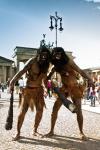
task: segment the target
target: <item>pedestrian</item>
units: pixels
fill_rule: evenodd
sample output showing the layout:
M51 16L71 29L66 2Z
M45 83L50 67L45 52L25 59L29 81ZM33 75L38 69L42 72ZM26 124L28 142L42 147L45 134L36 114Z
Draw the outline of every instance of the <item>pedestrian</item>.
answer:
M91 86L90 89L90 94L91 106L95 107L96 96L96 92L95 87Z
M52 87L51 80L48 80L47 85L47 90L49 98L53 97L52 96Z
M17 128L17 133L14 139L14 140L18 140L20 137L20 132L24 119L25 115L28 110L29 106L33 112L35 106L36 110L36 112L34 128L33 133L35 135L40 134L37 131L39 125L42 118L43 110L43 109L45 105L44 96L44 92L42 84L42 82L46 80L47 78L47 73L49 68L50 58L50 51L44 46L42 46L39 50L35 58L31 58L25 65L23 69L18 72L12 79L10 82L10 91L13 91L15 82L22 77L23 74L27 73L27 79L26 88L25 86L22 92L22 102L20 106L21 110L18 117ZM6 128L7 130L7 127Z
M22 76L18 81L19 86L20 90L24 87L24 81Z
M18 79L15 83L15 93L18 94L19 92L19 84Z
M9 93L9 87L10 79L9 77L6 83L7 89L7 93Z
M4 92L4 88L5 86L3 82L1 84L1 88L2 92Z
M100 84L99 82L97 89L97 99L100 105Z

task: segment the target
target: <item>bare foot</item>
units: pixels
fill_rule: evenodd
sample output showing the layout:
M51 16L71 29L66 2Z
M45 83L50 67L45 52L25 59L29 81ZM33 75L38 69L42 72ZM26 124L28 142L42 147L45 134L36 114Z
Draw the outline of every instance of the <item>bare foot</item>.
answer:
M81 140L86 141L88 140L88 136L87 138L84 134L81 134Z
M33 132L34 137L35 136L42 137L43 135L37 132Z
M12 140L13 141L18 141L20 139L20 135L16 135Z
M52 132L50 132L42 136L45 137L50 137L54 135L54 133Z

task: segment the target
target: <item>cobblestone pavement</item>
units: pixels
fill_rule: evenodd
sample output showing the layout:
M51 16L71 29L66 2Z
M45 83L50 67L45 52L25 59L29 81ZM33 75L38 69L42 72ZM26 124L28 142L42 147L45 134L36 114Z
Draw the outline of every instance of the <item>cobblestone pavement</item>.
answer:
M22 138L18 141L12 141L12 137L14 137L16 133L16 126L18 113L19 111L18 106L18 102L15 98L14 104L14 118L13 129L9 131L6 131L4 127L5 125L9 104L9 95L6 94L6 98L4 98L0 99L0 150L100 150L100 114L95 113L83 110L84 120L84 133L86 134L89 139L86 141L81 141L80 139L78 127L75 114L73 114L63 106L61 108L59 112L58 117L55 128L55 135L51 138L44 138L33 136L32 135L32 128L34 124L34 120L35 112L31 112L29 108L29 110L27 114L22 127L21 134ZM38 129L40 133L44 134L48 133L48 132L50 128L50 118L54 100L46 99L46 109L44 109L44 112L42 120Z

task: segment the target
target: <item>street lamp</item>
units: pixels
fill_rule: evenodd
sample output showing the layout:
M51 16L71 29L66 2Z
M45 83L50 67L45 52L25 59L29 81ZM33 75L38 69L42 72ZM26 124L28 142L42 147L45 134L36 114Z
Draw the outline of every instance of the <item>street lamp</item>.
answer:
M59 31L63 31L62 24L62 17L59 17L57 14L57 12L55 12L55 16L50 16L51 23L50 21L51 24L50 27L49 27L51 31L54 29L55 26L56 31L56 41L55 42L57 48L57 34L58 24L57 24L59 19L60 23L60 26ZM54 27L53 24L53 20L55 21L55 25Z

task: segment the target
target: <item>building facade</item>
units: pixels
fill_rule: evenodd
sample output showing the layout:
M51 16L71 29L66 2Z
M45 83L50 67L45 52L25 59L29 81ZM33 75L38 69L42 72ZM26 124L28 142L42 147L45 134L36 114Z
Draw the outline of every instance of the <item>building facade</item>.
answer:
M32 57L35 57L37 53L38 49L35 48L23 47L16 46L15 50L14 48L14 53L12 57L13 57L14 62L15 72L18 72L20 69L20 63L26 64L24 63Z
M7 78L11 78L20 70L20 66L22 62L23 64L24 65L26 61L30 59L31 57L35 57L39 49L40 48L36 48L22 47L16 46L14 50L14 53L12 57L13 59L13 61L9 59L5 58L1 56L0 57L0 82L5 82L9 79ZM90 75L93 80L93 81L100 80L100 67L92 68L93 67L86 69L84 69L85 72ZM73 59L75 58L72 54L72 52L68 51L66 51L66 53L69 57Z
M0 83L6 83L6 81L9 80L7 79L12 77L13 69L12 68L14 61L11 60L3 57L1 55L0 57Z
M88 74L89 74L93 81L95 82L99 82L100 84L100 67L90 67L92 68L84 69L84 71Z

